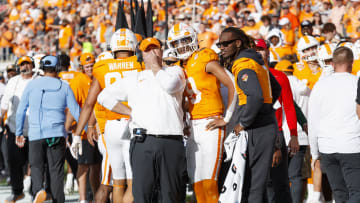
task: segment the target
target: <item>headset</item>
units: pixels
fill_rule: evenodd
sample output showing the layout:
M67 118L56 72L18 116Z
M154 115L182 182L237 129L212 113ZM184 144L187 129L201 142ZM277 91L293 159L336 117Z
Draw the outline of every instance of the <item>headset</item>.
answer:
M55 56L49 55L45 55L47 56L43 56L40 60L40 69L43 70L46 68L53 68L57 73L60 72L61 72L61 67L59 65L59 58Z

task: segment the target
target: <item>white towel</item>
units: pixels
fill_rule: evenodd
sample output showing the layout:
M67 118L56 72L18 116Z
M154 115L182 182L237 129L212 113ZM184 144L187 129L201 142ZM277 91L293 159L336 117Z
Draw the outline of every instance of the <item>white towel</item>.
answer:
M227 174L223 187L222 187L219 199L219 203L240 203L241 201L243 184L245 171L246 158L248 135L246 131L241 131L238 136L233 132L229 134L224 143L226 152L228 157L232 157L232 161L231 166ZM225 143L228 143L226 147ZM236 140L236 142L233 141Z

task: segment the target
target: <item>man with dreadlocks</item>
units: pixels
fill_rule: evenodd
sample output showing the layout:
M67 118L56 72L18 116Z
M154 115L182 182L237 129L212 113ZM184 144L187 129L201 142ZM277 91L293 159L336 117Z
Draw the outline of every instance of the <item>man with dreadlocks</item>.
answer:
M262 202L265 189L267 176L271 167L272 155L277 129L274 111L272 107L273 103L280 94L278 83L271 81L269 70L265 65L262 58L255 50L251 48L252 41L241 29L230 27L224 30L221 34L218 46L221 50L221 54L224 62L234 75L235 79L235 87L238 97L238 102L236 106L232 117L227 127L228 132L234 131L237 135L242 131L248 132L248 155L246 158L246 163L243 196L243 202L260 203ZM273 89L271 84L274 85Z

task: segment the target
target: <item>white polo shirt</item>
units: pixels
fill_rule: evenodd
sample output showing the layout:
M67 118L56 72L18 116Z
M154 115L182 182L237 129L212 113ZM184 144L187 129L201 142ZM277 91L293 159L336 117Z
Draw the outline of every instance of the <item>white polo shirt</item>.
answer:
M114 83L110 86L105 88L98 96L98 103L110 110L120 101L127 101L129 106L131 109L131 116L130 129L137 128L145 128L148 134L173 135L183 135L183 116L182 103L183 93L186 83L186 82L183 70L178 66L172 66L158 71L156 75L150 70L146 70L139 72L134 76L127 77Z
M356 102L355 102L357 91L357 77L348 73L335 73L317 82L311 93L309 101L309 107L308 124L310 147L313 159L317 159L319 155L319 152L327 154L336 153L360 153L360 121L356 113Z

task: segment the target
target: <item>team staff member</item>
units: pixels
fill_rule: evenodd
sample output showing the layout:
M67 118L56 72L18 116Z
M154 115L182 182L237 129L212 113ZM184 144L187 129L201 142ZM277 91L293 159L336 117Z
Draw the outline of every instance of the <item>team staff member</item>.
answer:
M90 144L87 138L87 134L95 133L95 129L94 122L90 123L89 121L88 129L87 133L83 132L81 135L82 142L82 146L85 153L84 153L78 157L78 167L77 176L79 187L80 203L86 202L86 190L87 176L89 173L89 178L92 191L95 196L97 190L100 184L98 176L100 172L100 168L101 156L96 145L94 147L94 143ZM76 77L70 82L70 86L80 107L84 105L93 76L93 67L95 62L95 58L93 54L89 53L83 53L80 57L80 63L83 73L78 73ZM72 119L66 121L69 122L74 120Z
M64 190L64 174L63 169L65 158L65 153L66 145L65 141L66 133L64 124L65 122L65 109L68 108L74 117L78 119L80 112L80 108L75 99L72 91L68 84L60 80L57 76L59 70L57 69L58 59L54 56L46 56L41 59L41 68L44 72L44 77L40 77L30 82L24 91L16 113L16 143L18 147L23 148L25 143L24 132L24 123L27 111L29 108L29 161L31 168L32 190L34 197L34 202L39 203L43 202L46 198L46 193L43 186L44 174L44 164L47 163L50 175L50 185L52 196L52 201L56 203L62 203L65 201Z
M288 163L288 154L289 152L284 137L284 132L282 127L282 123L285 122L290 126L292 137L289 143L289 147L291 150L292 157L298 149L297 133L296 126L296 116L292 93L289 82L285 74L270 67L269 70L270 72L276 79L281 86L281 94L277 101L276 110L276 118L278 122L279 133L277 136L278 141L280 142L281 148L275 146L275 150L273 156L272 169L271 167L267 192L268 202L292 202L292 199L289 186ZM269 58L269 50L264 40L258 39L256 42L256 48L257 52L261 54L266 64ZM301 167L298 169L301 170ZM282 115L286 115L285 117Z
M217 203L219 198L217 183L217 178L220 168L223 150L224 130L222 127L226 125L230 120L235 103L236 97L233 82L224 69L218 62L218 56L213 50L205 48L198 50L197 36L195 30L190 26L184 23L180 23L175 25L170 29L167 42L169 47L177 53L177 57L181 60L185 70L188 83L185 92L189 102L189 111L191 118L191 134L187 142L186 149L187 165L190 181L194 186L194 190L196 197L198 203L209 203L213 202ZM223 115L224 107L220 91L220 84L222 83L228 88L228 109L224 119L215 120L209 123L209 119Z
M248 141L248 156L246 162L246 168L244 184L243 202L262 203L264 192L266 188L266 181L271 165L275 139L277 128L274 111L272 107L273 99L268 69L265 66L261 56L257 54L255 50L250 49L250 40L246 34L241 30L233 27L228 27L221 34L220 39L218 44L221 50L221 54L230 61L234 60L231 67L232 72L235 78L235 88L238 95L238 103L235 108L233 115L227 127L230 131L234 130L236 134L243 130L247 131L249 136ZM276 91L274 95L279 95Z
M139 203L149 203L153 200L156 187L159 179L159 191L161 198L161 202L167 202L178 203L185 202L186 172L186 165L185 150L183 142L183 114L182 105L183 93L186 83L183 71L180 66L173 66L163 69L161 65L162 63L162 54L160 42L155 38L146 38L141 42L140 46L143 56L146 70L118 81L109 87L105 88L98 98L98 102L108 109L122 114L131 115L131 120L130 127L133 131L135 137L132 139L131 156L131 160L133 172L133 186L134 202ZM128 100L129 107L121 103Z
M33 78L32 70L34 67L34 63L32 59L27 56L20 57L17 62L17 67L20 74L11 78L8 82L5 89L4 95L1 101L1 121L7 112L7 119L5 124L7 127L7 134L8 138L7 140L8 158L9 170L11 182L12 194L4 202L14 202L23 198L24 197L23 190L23 180L24 174L23 169L28 159L28 123L27 118L25 121L23 134L25 138L24 139L24 148L19 148L15 143L16 121L16 111L25 88L28 84Z
M101 90L110 85L116 81L136 73L142 70L142 66L137 60L137 56L135 56L135 51L137 43L136 37L132 31L128 29L119 29L112 35L111 42L111 47L113 55L115 59L109 59L100 61L94 65L93 74L94 77L87 97L81 113L81 115L74 134L76 137L80 135L86 124L92 114L96 101L97 97ZM113 181L113 202L117 203L123 201L128 202L132 202L133 199L131 190L132 180L132 174L130 164L129 153L130 139L128 127L129 121L129 116L115 113L108 110L106 112L106 120L104 135L104 139L107 152L112 171ZM81 149L81 143L79 137L77 137L77 142L73 142L72 148L75 152Z
M333 54L333 60L335 73L319 81L314 87L310 96L309 105L309 136L311 153L313 161L312 165L320 161L321 168L327 176L336 202L360 202L360 121L356 114L356 102L357 78L351 74L354 56L350 48L344 47L338 47Z

